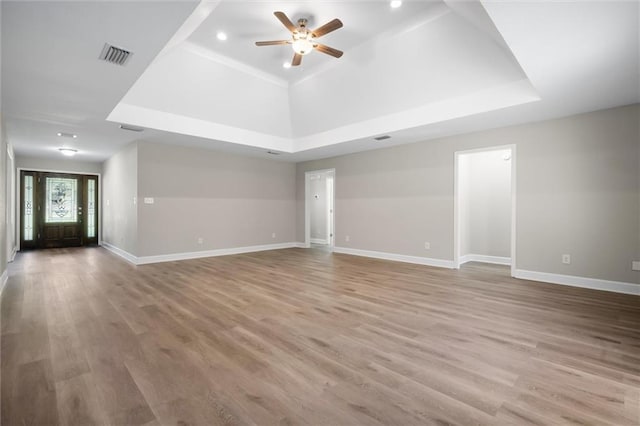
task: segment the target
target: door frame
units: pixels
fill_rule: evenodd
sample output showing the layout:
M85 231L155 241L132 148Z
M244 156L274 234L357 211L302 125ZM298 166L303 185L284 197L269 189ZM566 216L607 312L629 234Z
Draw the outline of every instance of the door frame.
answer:
M455 269L459 269L461 256L460 252L461 248L461 237L460 233L461 225L461 219L460 215L461 211L460 205L462 202L459 187L459 174L460 170L459 165L459 159L460 155L502 150L511 149L511 220L510 253L511 258L510 273L514 278L516 269L516 232L517 228L516 223L516 201L517 197L516 172L516 144L509 144L459 151L454 152L454 240L453 244L454 252L453 261Z
M16 188L15 206L16 218L16 227L15 232L17 237L16 239L17 251L22 251L21 230L21 222L22 218L21 213L22 204L21 191L21 172L26 171L80 175L91 176L96 176L98 181L97 183L98 199L97 210L98 216L97 224L98 228L97 241L97 245L101 247L102 239L102 180L101 173L80 171L58 170L45 169L26 167L17 167L16 172L15 186Z
M312 200L311 199L310 183L312 175L323 174L332 174L332 187L331 194L332 198L328 204L329 212L330 228L331 232L329 236L329 250L333 251L335 243L335 198L336 176L335 168L325 169L309 171L305 172L305 237L304 248L311 248L310 227L311 205Z

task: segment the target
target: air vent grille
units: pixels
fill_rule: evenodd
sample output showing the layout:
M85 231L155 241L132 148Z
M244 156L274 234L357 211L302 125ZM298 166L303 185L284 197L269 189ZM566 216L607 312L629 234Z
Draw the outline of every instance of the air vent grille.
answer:
M132 54L131 52L124 49L113 46L107 43L106 42L98 59L100 59L113 64L124 66L127 62Z
M140 132L144 131L144 129L139 127L122 124L120 125L120 129L128 131L136 132Z
M389 139L392 137L388 135L384 135L384 136L375 137L374 139L377 141L381 141L384 140Z

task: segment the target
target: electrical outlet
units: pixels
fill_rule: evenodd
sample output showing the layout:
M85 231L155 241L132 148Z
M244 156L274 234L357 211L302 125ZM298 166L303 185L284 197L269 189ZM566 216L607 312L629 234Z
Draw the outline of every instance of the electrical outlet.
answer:
M427 250L430 250L430 244L429 242L425 242L424 244L424 248Z
M350 242L350 237L351 236L347 235L345 237L345 242Z
M203 244L203 239L204 238L200 237L198 238L197 239L197 243L199 244Z
M640 271L640 261L632 261L632 270L636 271Z
M276 238L276 234L274 231L271 236L273 240L274 239Z
M563 254L562 257L562 263L565 264L570 264L571 262L571 256L568 254Z

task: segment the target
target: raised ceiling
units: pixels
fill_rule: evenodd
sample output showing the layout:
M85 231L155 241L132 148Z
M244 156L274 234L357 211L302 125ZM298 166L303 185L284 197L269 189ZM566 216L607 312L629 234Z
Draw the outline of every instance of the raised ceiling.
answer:
M79 159L102 161L135 139L213 148L266 156L268 150L281 152L280 160L299 161L488 128L562 116L640 101L638 21L640 15L638 2L543 2L405 1L401 8L391 9L388 1L353 1L280 2L228 0L200 2L2 2L2 110L10 141L19 155L59 155L56 149L64 143L80 150ZM300 67L282 68L292 55L291 46L255 47L254 41L288 38L288 32L272 13L281 9L293 20L305 17L313 28L338 17L345 27L323 37L322 42L346 52L340 60L314 51L305 57ZM96 59L105 42L134 51L130 61L122 68ZM141 134L119 130L120 122L145 128ZM56 132L78 133L76 140L61 141ZM378 143L373 137L388 133L392 138ZM228 34L225 42L215 38L219 30Z

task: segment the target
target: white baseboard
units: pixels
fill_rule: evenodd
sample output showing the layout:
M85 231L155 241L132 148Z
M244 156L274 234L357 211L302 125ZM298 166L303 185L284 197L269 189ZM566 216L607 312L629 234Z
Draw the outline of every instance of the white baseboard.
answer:
M307 244L303 242L296 242L295 244L294 242L294 247L299 248L310 248L310 244Z
M175 253L163 255L145 256L135 256L121 249L103 241L102 246L108 250L130 262L135 265L139 265L184 260L229 255L264 251L299 247L298 243L283 243L231 248L220 249L192 252Z
M640 295L640 284L604 280L582 277L540 272L531 271L516 269L514 276L516 278L570 286L601 290L619 293L635 295Z
M135 265L137 265L137 257L130 253L111 244L102 240L101 246L126 260Z
M316 244L320 244L327 245L328 243L326 239L322 239L312 238L310 240L311 243Z
M333 252L337 253L353 255L401 262L446 268L453 269L455 266L453 261L415 256L411 256L392 253L381 252L340 247L334 247Z
M9 270L5 269L0 276L0 299L1 297L3 292L6 284L8 280L8 271Z
M138 265L163 262L211 257L247 253L272 250L292 248L296 247L296 243L279 243L277 244L272 244L232 248L218 249L203 251L178 253L165 255L147 256L138 257Z
M460 265L469 262L478 262L494 264L503 265L511 265L511 258L509 257L490 256L484 255L468 254L460 257Z

